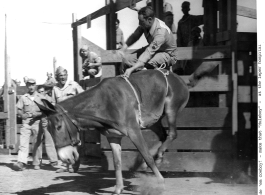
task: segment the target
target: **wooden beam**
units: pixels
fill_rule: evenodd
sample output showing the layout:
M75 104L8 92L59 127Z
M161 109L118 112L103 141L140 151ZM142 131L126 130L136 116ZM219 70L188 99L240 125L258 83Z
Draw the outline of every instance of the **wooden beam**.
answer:
M230 39L230 31L222 31L224 32L220 32L216 34L216 41L217 43L225 41L229 41Z
M168 150L201 150L222 151L228 151L232 149L232 141L231 143L232 136L231 131L227 130L177 130L178 136L176 140L172 142L172 143L168 148ZM159 137L151 129L145 129L141 131L144 138L146 142L148 147L150 148L159 142ZM123 150L127 150L136 149L136 148L132 142L129 137L123 137L121 144ZM105 150L111 148L107 140L106 136L101 135L101 148ZM214 141L218 139L219 140L217 145L213 146Z
M227 29L227 0L219 0L218 6L219 14L219 32L226 31Z
M205 77L198 81L197 85L193 88L190 89L190 92L224 92L229 91L232 89L231 84L231 78L227 75L215 75L217 76L213 76ZM181 76L181 77L186 83L190 82L188 80L189 76Z
M220 153L216 152L165 152L163 157L163 161L159 167L159 171L165 171L188 172L224 172L231 173L231 166L232 156L230 152L225 153L221 152ZM122 154L122 170L130 170L134 168L138 168L137 163L139 166L139 161L143 162L140 154L136 151L123 151ZM114 170L113 156L111 151L104 151L102 154L102 168L105 170Z
M231 58L230 47L231 46L210 46L206 47L179 47L178 50L178 60L183 60L202 59L210 60ZM103 64L104 63L109 63L120 62L122 61L121 57L116 50L105 50L107 51L103 51L101 55ZM127 53L132 53L136 51L137 50L128 50Z
M103 7L96 11L90 14L91 20L95 19L110 13L110 7L109 5L105 5L107 6ZM131 5L131 0L117 0L115 4L115 10L113 11L117 12ZM87 16L84 17L77 21L72 23L72 27L76 27L80 25L85 24L87 21ZM136 3L141 1L143 0L135 0Z
M152 2L153 8L156 14L156 17L163 21L163 13L164 15L163 8L163 1L159 0L152 0Z
M109 50L113 49L114 51L116 48L116 23L117 15L114 10L115 10L115 2L114 4L113 0L109 0L110 12L107 14L106 15L106 48Z
M0 119L8 119L8 117L7 113L3 112L0 112Z
M74 62L74 80L77 82L79 82L82 77L82 60L80 56L79 55L79 51L82 46L81 47L82 41L81 32L81 28L80 26L76 26L72 28L73 40L73 44ZM73 14L73 19L72 17L73 22L77 20L77 15L75 14Z
M256 9L254 9L242 6L237 5L237 15L246 17L254 19L257 19L257 13Z

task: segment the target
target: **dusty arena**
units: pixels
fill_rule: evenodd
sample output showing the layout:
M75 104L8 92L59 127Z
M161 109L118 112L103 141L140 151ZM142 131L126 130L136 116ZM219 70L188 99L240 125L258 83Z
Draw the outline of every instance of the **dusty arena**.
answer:
M16 161L17 155L0 155L0 173L1 177L0 184L0 194L7 195L11 194L26 195L42 195L46 194L63 195L79 195L83 194L104 195L111 194L113 191L115 183L115 175L113 171L102 171L99 160L93 159L88 160L88 158L82 160L82 164L78 173L56 173L54 168L53 168L48 165L48 160L44 160L40 170L34 170L33 167L29 165L25 171L17 172L12 169L12 164ZM243 174L235 180L231 178L221 178L217 175L211 175L195 173L162 172L165 179L166 189L163 193L158 187L153 185L154 178L149 174L128 172L124 172L124 179L125 189L122 194L130 195L134 194L151 195L176 195L174 194L183 195L257 195L257 183Z

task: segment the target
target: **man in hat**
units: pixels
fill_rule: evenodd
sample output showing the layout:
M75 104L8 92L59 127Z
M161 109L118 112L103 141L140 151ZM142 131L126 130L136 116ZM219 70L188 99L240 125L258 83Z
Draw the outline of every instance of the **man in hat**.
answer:
M138 14L139 26L135 31L127 40L123 47L119 52L123 57L123 64L129 67L124 74L125 76L129 77L132 72L139 69L146 68L150 69L157 68L161 66L169 67L176 62L177 58L177 47L176 42L173 35L171 31L165 23L159 19L155 18L155 13L152 7L146 6L139 10ZM146 38L149 45L137 51L136 53L124 55L124 51L130 46L134 44L144 34Z
M20 144L18 154L18 158L17 163L14 164L14 169L20 171L24 170L27 163L27 161L29 150L29 145L30 137L33 136L34 149L33 152L33 165L38 165L38 160L41 156L41 150L37 145L37 139L39 131L40 122L41 116L42 118L42 113L39 108L36 104L35 101L39 101L44 97L36 91L36 83L35 79L29 78L28 78L26 82L26 85L28 89L28 92L22 96L21 97L18 101L17 106L16 104L17 108L18 117L22 117L22 127L20 130Z
M84 91L83 89L77 82L69 80L68 78L68 74L66 69L60 66L56 69L56 79L58 83L53 87L52 94L52 104L56 105L55 104L69 98L78 94ZM78 163L75 168L75 171L71 165L66 165L68 166L68 171L71 172L75 172L78 170L79 166ZM67 171L67 169L63 168L61 168L56 171L57 172L63 172Z
M55 79L52 77L52 73L47 72L47 79L44 84L46 86L51 86L51 87L55 85L57 83Z

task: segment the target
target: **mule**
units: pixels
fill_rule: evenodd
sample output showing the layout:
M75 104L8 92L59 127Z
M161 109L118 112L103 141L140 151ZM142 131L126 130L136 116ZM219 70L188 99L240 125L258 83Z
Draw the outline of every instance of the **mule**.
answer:
M77 146L80 142L79 134L80 128L95 127L102 134L106 136L110 144L113 154L116 179L116 186L113 194L120 194L124 188L122 176L121 157L121 140L123 136L128 136L140 153L147 164L156 176L158 182L164 186L164 179L157 167L154 160L149 151L146 143L141 132L141 127L149 127L157 122L164 115L167 117L169 130L166 138L159 149L157 155L158 159L162 159L165 151L173 140L177 138L176 127L176 119L178 114L187 104L189 97L189 91L187 86L183 80L177 75L166 70L144 70L132 74L128 80L121 77L107 78L94 87L82 93L61 102L54 106L44 99L39 107L48 117L51 133L58 151L58 154L62 161L74 164L79 159L79 155L77 151Z

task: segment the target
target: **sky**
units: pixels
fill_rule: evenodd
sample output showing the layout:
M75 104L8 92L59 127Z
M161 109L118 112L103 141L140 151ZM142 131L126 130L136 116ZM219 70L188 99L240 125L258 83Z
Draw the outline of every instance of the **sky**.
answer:
M0 24L3 28L0 28L0 54L0 85L4 84L4 68L5 18L5 13L7 17L7 41L10 66L11 66L11 78L19 80L23 83L23 77L26 76L36 79L38 85L45 82L46 78L46 72L53 72L53 58L55 57L57 61L57 66L62 66L68 69L69 77L73 80L73 54L72 31L71 27L72 19L72 13L76 13L79 19L105 6L105 0L22 0L1 0L0 5ZM106 48L106 37L105 18L104 16L92 21L90 29L87 29L85 24L81 26L82 36L93 42L104 49ZM125 39L135 30L138 24L137 12L127 8L118 12L118 17L120 21L120 27L123 31ZM257 27L256 20L246 18L238 16L238 31L245 32L257 32ZM178 21L182 18L181 6L182 0L167 0L165 1L172 4L174 13L174 22L176 26ZM203 14L202 0L189 0L191 4L191 9L190 14L197 15ZM256 9L256 0L238 0L238 5ZM145 46L146 42L143 36L138 42L130 48L134 49ZM139 6L144 6L146 1L144 0L137 4Z

